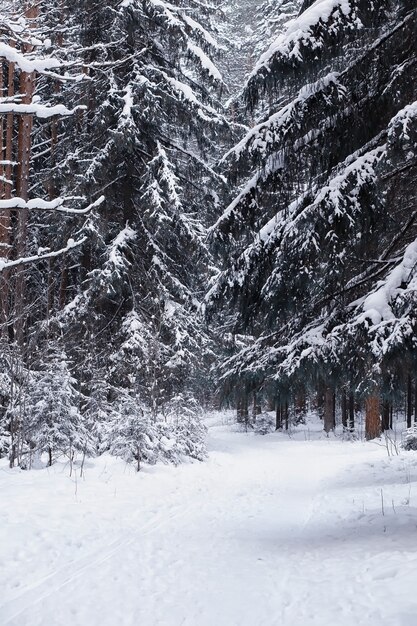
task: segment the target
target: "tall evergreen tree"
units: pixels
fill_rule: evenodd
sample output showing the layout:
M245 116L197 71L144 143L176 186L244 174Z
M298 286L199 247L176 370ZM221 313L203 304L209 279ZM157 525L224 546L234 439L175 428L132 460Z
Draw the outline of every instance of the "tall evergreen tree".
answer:
M406 374L415 363L416 349L415 302L414 298L416 221L412 205L416 179L415 115L416 85L415 51L416 9L410 1L373 2L324 0L304 3L304 9L261 57L247 83L246 95L249 106L254 108L267 92L277 101L284 96L287 103L253 128L241 142L226 155L225 161L236 176L247 174L247 161L255 171L212 229L217 248L224 246L233 259L209 294L211 303L231 298L238 310L236 331L253 333L254 343L223 364L223 375L230 381L253 389L262 385L283 400L307 382L314 388L321 384L330 389L344 388L365 397L382 395L386 398L401 392Z
M23 210L34 195L42 212L25 222L27 252L41 260L27 275L25 297L28 308L21 310L20 343L26 346L22 367L35 346L47 356L50 341L58 342L69 356L74 378L84 399L80 404L91 418L98 385L107 389L107 396L101 407L122 406L125 397L138 398L137 406L146 406L154 418L174 396L204 398L203 372L212 357L210 343L198 308L209 274L209 253L205 241L205 229L215 214L218 196L215 190L225 182L213 169L218 144L229 130L219 100L224 81L210 56L219 50L209 22L217 9L197 3L172 3L133 0L104 2L79 0L69 6L59 0L50 0L36 16L37 34L41 34L47 61L36 64L36 90L46 98L53 114L69 115L66 119L47 118L34 91L31 112L41 110L40 121L30 128L31 154L26 197L21 199ZM59 247L59 260L49 250ZM63 67L64 81L55 70ZM196 19L204 18L204 28Z

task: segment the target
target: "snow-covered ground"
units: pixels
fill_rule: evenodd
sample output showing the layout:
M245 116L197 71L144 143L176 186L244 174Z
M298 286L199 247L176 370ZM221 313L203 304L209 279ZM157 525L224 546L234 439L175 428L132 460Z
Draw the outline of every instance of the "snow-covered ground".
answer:
M293 436L275 434L264 437L235 432L212 417L209 438L210 457L206 463L192 463L177 467L147 467L139 474L119 460L106 456L88 463L84 479L76 472L71 478L65 465L28 472L8 469L4 460L0 463L0 626L416 626L417 618L417 453L388 457L386 450L372 442L345 442L332 436L328 439L309 429L303 429Z

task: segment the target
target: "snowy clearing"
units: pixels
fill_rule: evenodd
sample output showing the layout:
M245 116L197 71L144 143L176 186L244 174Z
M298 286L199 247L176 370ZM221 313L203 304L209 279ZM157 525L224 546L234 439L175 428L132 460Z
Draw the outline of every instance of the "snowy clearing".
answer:
M0 625L5 626L225 626L360 626L415 626L417 617L417 544L417 455L409 452L388 458L386 450L374 443L344 442L332 436L325 438L315 429L305 428L290 436L278 433L263 437L236 432L213 416L209 434L209 461L189 463L176 468L165 466L147 467L139 474L119 460L106 455L87 464L85 479L68 475L68 467L57 464L49 470L9 470L4 460L0 460L0 487L3 500L11 505L0 510Z

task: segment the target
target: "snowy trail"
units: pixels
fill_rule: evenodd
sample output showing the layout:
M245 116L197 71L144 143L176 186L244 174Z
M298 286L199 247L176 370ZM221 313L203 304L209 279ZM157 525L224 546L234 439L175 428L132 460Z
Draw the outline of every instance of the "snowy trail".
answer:
M380 516L373 505L379 497L374 485L365 485L371 465L366 462L372 454L384 470L386 463L378 448L329 440L295 441L281 435L258 437L228 432L225 427L211 429L209 462L172 468L149 468L139 476L110 457L88 470L87 479L74 486L65 474L2 472L0 486L12 489L19 484L14 512L0 513L0 589L0 626L135 626L334 626L372 625L409 626L416 624L417 606L410 598L417 579L417 552L409 549L416 531L415 511L408 506L405 516ZM405 478L398 460L398 480Z

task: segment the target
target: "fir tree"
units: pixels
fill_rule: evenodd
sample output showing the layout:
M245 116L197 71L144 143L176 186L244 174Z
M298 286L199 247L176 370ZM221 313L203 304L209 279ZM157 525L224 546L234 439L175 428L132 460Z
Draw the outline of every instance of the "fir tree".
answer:
M239 312L235 329L256 335L254 343L223 364L224 377L254 389L260 385L282 399L307 381L312 389L323 383L330 389L344 388L364 397L376 395L390 396L403 385L394 372L407 372L415 361L415 319L406 303L413 301L414 257L415 219L409 208L415 179L415 148L412 144L415 121L415 77L414 44L417 11L409 2L386 2L378 3L325 1L305 4L305 9L272 44L259 61L249 79L246 92L249 104L255 107L266 89L274 96L286 93L287 103L253 128L224 159L234 172L245 174L248 158L256 170L212 229L217 248L233 252L233 263L220 276L208 297L212 303L230 297ZM306 85L299 84L300 78L310 80Z

